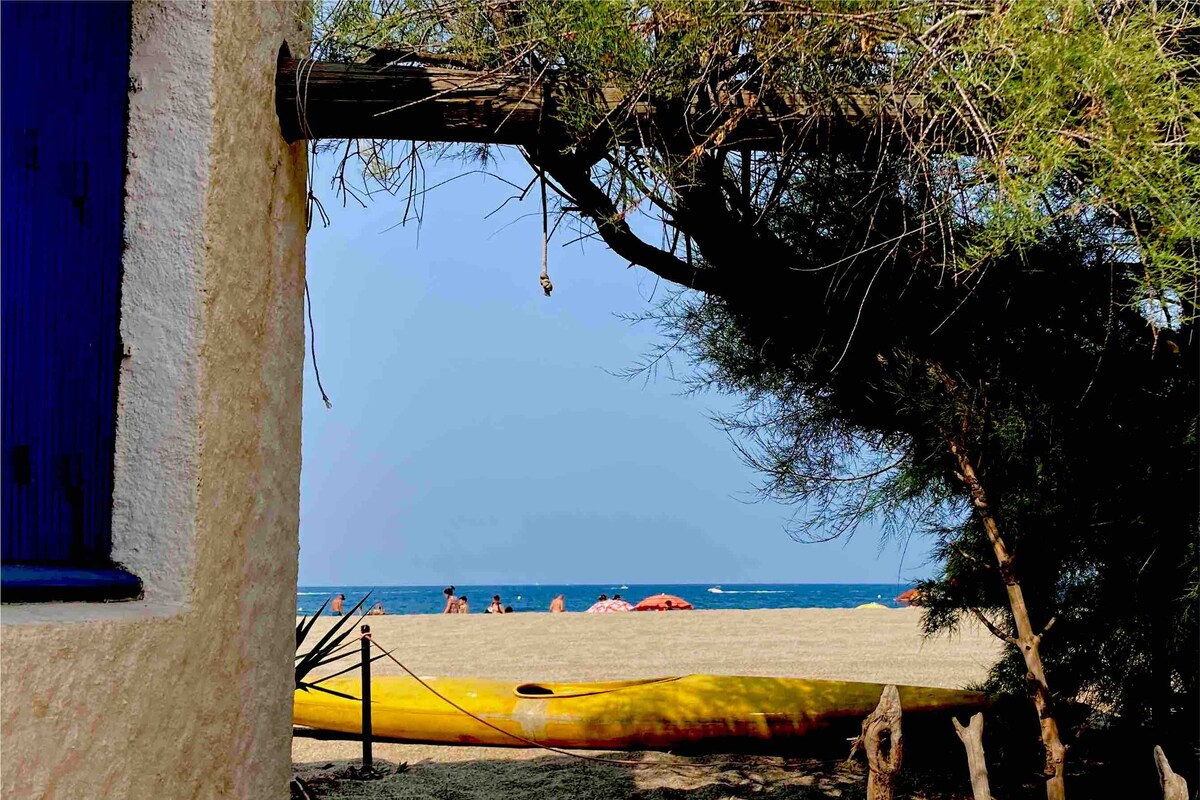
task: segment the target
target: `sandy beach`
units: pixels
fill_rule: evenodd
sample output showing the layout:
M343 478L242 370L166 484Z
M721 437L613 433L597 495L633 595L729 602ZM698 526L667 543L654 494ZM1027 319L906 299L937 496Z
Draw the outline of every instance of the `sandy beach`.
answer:
M921 638L917 609L789 609L610 614L416 615L367 617L375 639L421 676L469 676L519 680L605 680L696 673L823 678L960 688L983 679L999 651L997 642L983 629L969 626L953 637ZM376 744L375 756L387 769L406 762L408 769L383 780L364 782L331 779L361 755L361 744L295 738L292 762L314 796L326 798L455 798L459 800L572 796L584 800L616 798L839 797L861 791L861 770L836 764L767 757L710 757L708 770L676 766L682 759L661 753L623 754L619 757L646 762L644 767L599 764L529 749ZM401 674L386 658L374 664L375 674ZM327 616L315 630L326 629L334 620Z

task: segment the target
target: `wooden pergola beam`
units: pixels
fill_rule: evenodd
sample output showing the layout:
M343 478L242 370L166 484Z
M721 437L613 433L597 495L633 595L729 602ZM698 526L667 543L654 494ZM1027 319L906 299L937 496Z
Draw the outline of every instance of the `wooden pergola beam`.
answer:
M335 63L295 59L283 56L278 63L276 104L283 135L288 141L361 138L535 146L554 137L553 113L555 93L552 83L490 73L422 66L385 66ZM737 122L721 134L695 134L695 130L715 132L725 120L703 119L697 114L679 113L679 108L660 116L651 104L639 101L627 105L625 95L617 89L604 89L595 98L600 107L619 110L612 118L622 120L616 134L634 142L651 130L677 138L685 131L690 142L708 147L772 150L787 146L829 150L859 146L867 135L919 113L922 104L915 97L883 102L868 94L816 101L797 96L767 100L744 93L730 98L724 107L736 109Z

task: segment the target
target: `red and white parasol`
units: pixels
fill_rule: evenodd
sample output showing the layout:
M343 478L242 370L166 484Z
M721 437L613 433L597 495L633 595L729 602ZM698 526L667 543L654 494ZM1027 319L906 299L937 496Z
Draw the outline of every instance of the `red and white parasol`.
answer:
M620 612L632 610L633 606L627 602L621 599L612 599L606 600L598 601L587 609L585 613L603 613Z

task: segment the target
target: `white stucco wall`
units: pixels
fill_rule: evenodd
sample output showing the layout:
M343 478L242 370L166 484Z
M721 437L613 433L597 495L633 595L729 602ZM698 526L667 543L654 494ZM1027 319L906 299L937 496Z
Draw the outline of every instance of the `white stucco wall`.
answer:
M5 606L0 611L0 795L6 798L273 798L287 797L298 519L303 322L305 157L303 145L288 147L278 135L273 88L276 57L285 39L299 53L307 41L296 0L270 2L134 3L124 270L121 329L126 351L119 388L113 523L114 557L145 581L145 600L130 603Z
M213 22L211 10L197 3L136 7L131 50L130 91L122 294L121 335L125 351L119 386L113 508L113 558L142 579L147 602L184 604L188 601L194 554L199 470L199 413L201 306L205 251L205 218L213 139Z

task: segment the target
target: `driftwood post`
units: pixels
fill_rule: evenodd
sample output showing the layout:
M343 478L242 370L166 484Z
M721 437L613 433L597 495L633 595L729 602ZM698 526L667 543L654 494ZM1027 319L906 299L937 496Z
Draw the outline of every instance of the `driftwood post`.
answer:
M976 713L970 718L969 725L964 727L956 718L952 718L955 731L966 749L968 765L974 800L992 800L982 740L983 722L983 713Z
M1164 800L1188 800L1188 789L1185 779L1173 772L1161 747L1156 745L1153 751L1155 762L1157 767Z
M850 754L850 759L861 748L867 756L869 771L867 790L867 800L893 800L895 781L899 773L902 758L901 703L897 686L889 684L883 689L879 703L874 711L863 720L861 736L855 739Z

